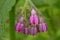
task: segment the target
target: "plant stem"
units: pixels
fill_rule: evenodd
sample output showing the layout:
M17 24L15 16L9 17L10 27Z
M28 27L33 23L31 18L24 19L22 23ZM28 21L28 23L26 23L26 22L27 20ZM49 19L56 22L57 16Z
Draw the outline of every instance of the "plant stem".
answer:
M14 6L13 8L9 14L10 20L10 40L15 40L15 28L14 30L15 22L15 12L11 12L14 11Z
M28 0L26 0L24 5L22 9L22 12L20 13L23 13L26 7L27 5L28 7ZM25 19L26 17L26 11L25 13Z
M33 8L35 8L36 11L38 11L38 13L42 13L39 11L38 10L34 4L31 0L29 0L30 4Z
M15 4L12 8L12 9L9 14L10 23L9 27L10 25L9 29L10 27L10 40L16 40L15 37L16 39L15 32L15 7L17 3L17 1L15 1Z

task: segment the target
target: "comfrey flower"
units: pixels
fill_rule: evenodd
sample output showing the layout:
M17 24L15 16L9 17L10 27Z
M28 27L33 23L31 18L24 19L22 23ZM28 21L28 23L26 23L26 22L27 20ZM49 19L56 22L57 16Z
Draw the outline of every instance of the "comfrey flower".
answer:
M35 10L33 8L31 11L30 22L32 25L37 25L38 23L38 17Z
M21 19L16 23L16 28L15 28L17 32L20 32L24 30L24 25L22 19L23 21L23 17L19 18Z
M30 32L32 36L33 35L36 35L37 33L37 28L36 27L32 27Z
M41 23L40 21L39 27L39 31L42 32L46 32L48 28L47 29L47 24L42 20L40 18Z
M26 28L24 28L24 34L27 35L29 34L29 30L26 26Z

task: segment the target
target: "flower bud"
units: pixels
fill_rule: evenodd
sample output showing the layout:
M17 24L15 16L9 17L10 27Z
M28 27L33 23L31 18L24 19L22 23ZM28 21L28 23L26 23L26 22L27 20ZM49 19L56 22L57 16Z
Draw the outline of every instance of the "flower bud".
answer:
M15 28L17 32L20 32L24 30L23 18L22 16L16 24L16 28Z
M36 10L34 9L32 9L31 14L32 15L36 14Z
M29 30L26 26L26 28L24 28L24 34L27 35L29 34Z
M42 32L46 32L48 28L47 27L46 23L44 22L41 24L39 24L39 31Z
M21 23L23 23L24 19L24 17L22 15L18 21Z
M35 10L33 9L32 8L30 19L30 23L33 25L37 25L38 23L38 17Z
M24 29L24 25L23 24L17 23L16 26L16 31L19 32L23 31Z
M37 28L36 27L32 27L31 29L31 33L32 35L36 35L37 33Z
M43 21L43 17L39 17L38 19L39 23L38 21L39 24L43 23L44 19Z

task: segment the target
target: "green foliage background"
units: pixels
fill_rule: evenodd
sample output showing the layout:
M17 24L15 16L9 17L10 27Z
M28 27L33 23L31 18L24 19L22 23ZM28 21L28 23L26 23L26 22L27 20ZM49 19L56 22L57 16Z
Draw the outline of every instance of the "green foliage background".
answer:
M31 0L37 8L40 12L41 10L41 12L44 16L48 26L48 32L44 33L38 33L38 34L34 36L30 35L27 36L22 33L16 33L16 40L60 40L60 0ZM9 12L13 9L11 8L15 5L16 1L16 0L0 0L0 40L9 40L10 39L9 34L10 34L9 25ZM17 0L19 2L17 4L18 8L23 7L24 3L25 5L25 0L18 0L20 1ZM11 16L13 16L12 14ZM16 15L17 15L17 14L16 13Z

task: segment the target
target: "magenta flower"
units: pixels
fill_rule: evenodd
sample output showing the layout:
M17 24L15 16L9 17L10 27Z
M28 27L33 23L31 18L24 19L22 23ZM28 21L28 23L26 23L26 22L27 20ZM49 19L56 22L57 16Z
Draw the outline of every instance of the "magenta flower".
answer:
M19 32L23 31L24 29L24 25L23 24L17 23L16 26L16 31Z
M27 35L29 34L29 30L26 26L26 28L24 28L24 34Z
M31 26L28 27L29 34L30 34L31 28Z
M22 16L16 24L16 28L15 28L17 32L20 32L24 30L24 25L22 19L23 21L23 17Z
M38 24L38 17L35 10L33 9L32 9L30 18L30 22L33 26L34 25Z
M33 35L37 34L37 28L36 27L32 27L30 33L31 31L32 36Z
M39 25L39 30L40 32L44 32L47 31L48 28L47 27L46 23L44 22L40 24Z

